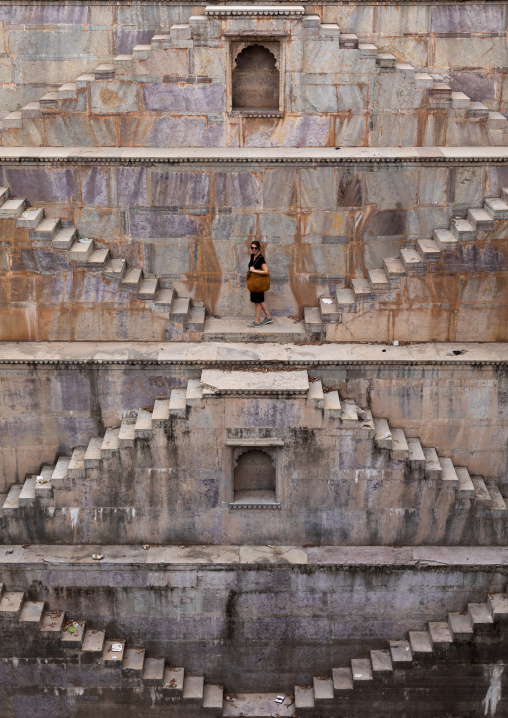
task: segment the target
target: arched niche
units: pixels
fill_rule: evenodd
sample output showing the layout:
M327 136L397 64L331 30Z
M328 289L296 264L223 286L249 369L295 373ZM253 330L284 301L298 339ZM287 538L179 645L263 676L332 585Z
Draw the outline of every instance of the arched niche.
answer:
M272 50L256 41L238 49L233 59L232 78L232 110L279 110L279 77L278 58Z
M275 501L276 481L276 473L275 458L265 449L252 448L254 449L240 449L234 464L234 493L235 501L248 498L252 500L261 499Z

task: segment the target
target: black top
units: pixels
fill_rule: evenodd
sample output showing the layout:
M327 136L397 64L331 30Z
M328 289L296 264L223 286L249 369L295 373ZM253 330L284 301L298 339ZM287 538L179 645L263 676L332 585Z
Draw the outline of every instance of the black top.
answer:
M255 254L251 254L251 257L249 263L249 268L252 267L257 270L261 270L262 269L262 265L265 264L265 260L262 254L258 255L257 259L253 259L254 255Z

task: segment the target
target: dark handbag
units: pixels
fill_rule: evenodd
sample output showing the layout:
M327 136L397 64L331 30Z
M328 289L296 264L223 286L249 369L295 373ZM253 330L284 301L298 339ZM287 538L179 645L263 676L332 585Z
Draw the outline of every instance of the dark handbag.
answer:
M270 275L260 275L252 273L248 269L246 280L248 290L253 293L261 293L269 290L270 286Z

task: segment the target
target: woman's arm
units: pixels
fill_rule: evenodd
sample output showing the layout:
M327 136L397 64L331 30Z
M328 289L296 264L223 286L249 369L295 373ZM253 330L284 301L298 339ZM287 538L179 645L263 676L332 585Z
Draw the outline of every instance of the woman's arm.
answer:
M261 275L268 275L269 272L268 271L267 265L264 263L263 262L261 270L253 269L251 266L250 271L252 272Z

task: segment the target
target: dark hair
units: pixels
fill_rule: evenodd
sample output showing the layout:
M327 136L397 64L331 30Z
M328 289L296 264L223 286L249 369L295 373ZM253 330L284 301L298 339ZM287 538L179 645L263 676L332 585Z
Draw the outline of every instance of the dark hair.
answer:
M260 242L257 240L253 240L252 242L251 240L251 245L254 245L258 248L256 249L260 249Z

